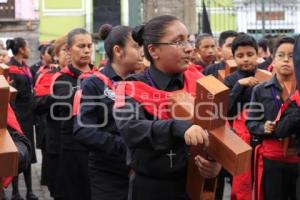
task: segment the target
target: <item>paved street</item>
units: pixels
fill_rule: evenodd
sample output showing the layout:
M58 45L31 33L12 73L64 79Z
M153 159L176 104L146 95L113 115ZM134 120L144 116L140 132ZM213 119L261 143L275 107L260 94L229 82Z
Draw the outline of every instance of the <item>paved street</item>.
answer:
M39 150L37 150L37 155L38 163L37 163L32 166L32 170L33 180L32 179L33 186L33 190L35 194L39 197L39 200L51 200L54 198L51 198L47 187L43 186L40 185L41 169L41 151ZM22 196L25 200L26 194L26 189L23 176L22 173L19 177L19 189ZM226 184L225 188L225 192L223 200L229 200L230 198L229 193L230 195L230 188L229 184ZM10 185L9 187L6 191L6 193L10 200L12 190Z
M32 165L32 174L33 178L32 182L33 188L34 193L39 197L39 200L51 200L54 198L51 198L48 190L47 187L43 186L40 185L41 169L41 151L37 149L37 153L38 163ZM21 174L19 177L19 189L22 197L25 199L26 195L26 189L24 181L24 176ZM6 193L10 200L11 194L11 192L12 190L10 185L6 191Z

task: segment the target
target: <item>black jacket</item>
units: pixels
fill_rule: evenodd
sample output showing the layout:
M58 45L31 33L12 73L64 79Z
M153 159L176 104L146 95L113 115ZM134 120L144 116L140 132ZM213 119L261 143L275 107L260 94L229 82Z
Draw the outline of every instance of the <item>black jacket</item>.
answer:
M80 111L80 115L77 116L74 121L74 134L77 140L86 146L90 152L90 164L95 168L101 171L108 171L111 173L120 175L124 177L128 178L129 169L126 165L126 145L118 130L113 117L114 94L100 79L95 76L91 76L82 82L82 94ZM114 71L112 67L108 64L101 72L115 83L122 80Z
M252 87L248 87L240 85L238 81L239 80L247 77L254 76L255 72L249 72L238 70L236 71L225 78L224 83L226 86L230 88L229 98L228 99L228 105L227 116L230 117L235 117L235 116L240 113L238 112L243 110L245 105L249 102L250 102L252 90Z
M133 169L138 174L157 179L164 179L175 180L186 176L186 171L188 155L188 148L185 143L184 138L185 131L192 125L191 122L186 121L169 119L170 120L159 120L147 112L139 103L129 97L126 101L126 106L116 110L116 123L129 149L128 162ZM128 80L136 80L141 81L153 87L155 87L161 90L170 91L178 90L183 88L184 82L183 75L179 74L175 76L168 76L157 69L153 66L150 66L150 69L142 73L133 75L128 78ZM176 155L170 156L170 153Z
M274 121L276 118L280 108L282 102L283 102L281 94L282 94L282 88L275 75L270 80L260 84L254 87L250 104L247 117L246 123L247 127L252 135L259 136L262 138L275 138L275 134L265 134L264 129L264 125L266 121Z

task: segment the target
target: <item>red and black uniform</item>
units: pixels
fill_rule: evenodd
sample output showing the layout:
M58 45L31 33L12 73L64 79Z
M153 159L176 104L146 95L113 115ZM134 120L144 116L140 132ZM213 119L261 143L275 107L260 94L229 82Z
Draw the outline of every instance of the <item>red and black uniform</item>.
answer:
M35 106L36 124L36 135L37 147L41 149L43 157L42 158L41 185L48 185L51 196L55 198L63 197L62 176L60 173L58 165L59 163L59 156L61 153L61 139L60 141L59 123L51 117L50 108L54 101L51 95L51 87L56 78L60 75L59 68L54 68L51 70L47 70L40 74L36 81L34 89Z
M74 95L80 85L81 77L87 77L84 75L91 74L94 72L91 65L91 71L87 73L83 73L79 70L70 65L70 66L63 68L59 73L61 74L54 80L52 97L55 101L52 105L51 117L57 121L59 129L55 131L58 132L61 142L62 152L60 156L60 169L62 170L63 192L64 199L80 200L85 199L90 200L90 185L88 173L88 150L86 146L78 141L73 134L73 119L72 110Z
M37 77L36 76L36 74L39 70L41 66L42 68L43 64L44 66L43 61L39 60L41 61L39 61L30 67L30 70L33 78Z
M111 65L107 65L98 73L84 80L81 85L82 91L82 97L76 101L80 106L79 113L74 121L74 133L77 139L88 147L90 152L89 157L89 172L91 183L91 200L127 200L129 179L129 168L126 164L126 146L123 138L122 138L113 118L113 108L115 96L113 89L113 85L115 85L123 79L115 73ZM76 106L74 101L74 107Z
M230 90L228 101L228 106L227 117L229 117L228 121L233 123L231 124L236 133L246 142L249 144L254 141L256 142L260 142L259 138L254 137L250 140L250 134L247 128L245 123L247 111L247 104L250 102L252 90L254 88L241 85L238 81L241 79L253 76L255 75L255 70L251 71L246 71L238 70L225 78L224 83ZM252 189L251 170L249 171L237 176L233 177L232 185L231 198L235 200L243 199L246 200L251 200L252 196L251 193ZM253 147L256 144L252 144Z
M154 66L150 66L150 68L144 72L139 74L133 75L128 79L133 81L119 83L116 92L116 99L115 104L116 108L115 118L116 124L122 135L129 150L127 158L128 163L135 173L131 177L129 189L129 199L134 200L145 199L143 200L164 199L188 199L186 192L186 178L188 154L188 147L185 143L184 138L185 131L193 125L190 121L179 120L171 119L166 104L170 101L169 96L170 92L183 89L195 96L196 80L204 76L194 67L189 67L185 72L171 76L163 73Z
M33 111L33 81L31 73L29 67L24 63L19 63L13 56L9 63L9 77L12 82L12 86L18 90L17 94L15 99L10 102L12 107L16 114L17 119L19 122L23 131L27 138L31 141L32 147L36 146L35 145L33 131L34 116ZM32 152L32 163L36 163L36 158L35 149Z
M218 71L224 69L226 64L225 61L221 61L220 63L217 63L209 65L203 70L203 74L207 76L210 75L212 75L216 77L217 79L218 77Z
M282 112L281 117L277 124L277 126L275 132L276 136L280 138L290 137L294 137L295 141L296 153L297 151L298 156L300 156L300 104L300 98L299 91L296 91L294 95L292 95L289 102L282 106ZM300 171L300 164L298 164L298 180L296 188L297 188L297 197L299 200L300 196L300 190L298 189L300 186L300 175L299 177Z
M300 156L300 122L300 95L298 89L290 98L286 103L282 105L281 110L281 115L280 119L277 124L277 127L275 131L275 135L279 138L284 138L288 137L293 136L295 137L296 147L296 151L299 156Z
M276 200L289 199L296 200L296 184L298 176L298 165L300 162L300 158L297 156L285 156L283 152L283 141L276 138L276 133L266 134L264 130L264 125L266 121L275 121L278 113L283 102L282 93L282 88L275 75L272 79L256 86L253 90L251 102L248 113L247 126L251 134L262 138L262 144L257 146L255 150L255 164L254 168L255 186L255 200ZM286 131L281 129L275 131Z

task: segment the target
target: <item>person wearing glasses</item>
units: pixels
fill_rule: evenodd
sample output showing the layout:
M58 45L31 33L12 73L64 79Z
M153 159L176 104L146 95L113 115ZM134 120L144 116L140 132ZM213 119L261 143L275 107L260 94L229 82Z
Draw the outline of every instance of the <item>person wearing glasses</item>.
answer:
M283 96L283 92L284 82L292 79L294 71L293 56L294 39L289 37L284 37L279 39L277 45L275 46L273 64L276 73L270 80L256 86L253 90L251 102L248 113L247 126L252 135L258 136L263 139L262 145L258 146L256 151L257 155L255 170L259 176L255 176L255 183L257 190L255 191L256 199L273 200L278 200L287 199L296 200L296 193L297 189L296 184L298 176L298 166L300 162L300 157L296 156L285 156L283 152L283 141L276 138L276 132L281 131L281 134L287 134L287 129L277 129L275 121L281 105L285 100ZM291 124L288 121L286 125Z
M178 119L171 119L163 104L168 102L166 97L170 92L183 89L191 94L195 93L196 80L203 76L197 69L189 66L191 56L193 48L188 40L188 32L186 26L174 16L164 15L152 19L145 24L135 28L133 32L133 39L139 44L144 46L145 57L151 62L150 67L141 73L132 75L126 81L119 84L116 90L116 95L114 115L117 127L120 130L128 149L127 163L131 166L132 172L130 178L128 199L133 200L154 200L174 199L183 200L189 199L186 193L186 188L188 152L190 144L208 146L208 135L200 126L194 125L189 121ZM196 156L195 161L199 169L199 173L206 178L216 177L221 168L220 164L214 161L207 160L200 156Z

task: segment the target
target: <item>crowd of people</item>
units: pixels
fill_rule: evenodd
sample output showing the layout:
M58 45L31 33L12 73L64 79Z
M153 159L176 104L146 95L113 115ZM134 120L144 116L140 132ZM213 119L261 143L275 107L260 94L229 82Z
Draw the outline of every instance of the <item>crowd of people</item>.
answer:
M0 49L0 62L9 66L9 82L18 92L16 98L9 102L21 129L9 127L9 132L24 133L31 147L28 165L19 170L24 175L27 191L26 200L38 200L32 190L31 163L36 163L35 147L42 150L41 185L47 186L54 200L166 200L189 200L186 188L189 147L200 145L206 148L209 144L209 135L202 127L186 120L172 119L163 104L170 100L165 95L182 89L194 96L196 80L209 75L219 78L219 70L224 70L228 60L234 60L238 69L225 77L223 82L229 89L227 117L228 125L247 143L253 148L251 168L248 172L233 177L213 158L198 155L194 158L198 171L203 178L218 178L215 200L222 200L225 180L229 179L232 186L231 199L242 200L293 200L300 199L300 183L299 179L300 165L300 136L298 127L300 123L300 101L298 90L292 91L288 98L283 94L286 82L298 81L300 60L300 41L295 37L280 35L266 36L258 41L250 35L229 30L220 33L217 43L214 36L206 33L197 35L194 41L183 23L174 16L165 15L156 17L137 27L102 25L99 30L99 36L104 42L106 58L98 64L92 62L93 44L92 34L81 28L73 29L66 35L39 47L40 60L30 68L26 62L30 55L30 48L24 37L7 40L5 48ZM12 200L22 200L18 187L18 175L12 179ZM258 69L272 72L272 78L262 83L255 76ZM286 155L284 151L285 138L294 143L295 154ZM11 50L13 56L9 59L7 50ZM158 100L156 94L163 94Z

